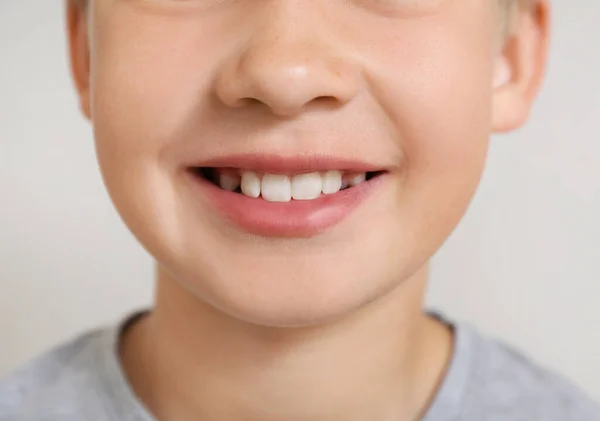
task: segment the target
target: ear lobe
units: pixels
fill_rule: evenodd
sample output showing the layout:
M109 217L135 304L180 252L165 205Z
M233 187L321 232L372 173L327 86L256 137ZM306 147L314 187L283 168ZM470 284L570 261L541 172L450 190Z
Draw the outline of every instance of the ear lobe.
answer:
M70 65L71 73L79 98L80 107L84 115L91 120L90 91L90 52L88 38L88 27L87 14L85 9L80 2L72 0L67 0L66 7L66 17Z
M496 65L494 76L494 89L492 101L492 131L497 132L507 132L512 131L524 125L528 119L533 103L541 85L545 71L549 38L549 21L550 7L547 0L531 0L525 8L516 13L514 30L505 45Z

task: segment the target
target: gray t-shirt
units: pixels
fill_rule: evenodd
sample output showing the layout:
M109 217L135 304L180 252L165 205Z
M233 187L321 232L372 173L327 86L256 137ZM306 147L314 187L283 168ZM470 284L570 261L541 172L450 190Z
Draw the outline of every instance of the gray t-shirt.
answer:
M422 421L600 421L600 407L580 390L561 377L542 368L507 346L480 333L470 325L458 323L452 324L438 316L453 327L455 334L454 350L450 366L438 392ZM116 351L120 333L133 318L129 318L117 326L89 332L54 350L0 381L0 421L156 421L136 396L126 379L119 362Z

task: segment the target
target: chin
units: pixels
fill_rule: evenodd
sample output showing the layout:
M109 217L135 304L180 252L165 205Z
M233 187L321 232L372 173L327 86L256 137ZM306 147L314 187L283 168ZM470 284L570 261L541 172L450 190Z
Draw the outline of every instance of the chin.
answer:
M308 263L305 258L295 262L292 258L286 260L283 265L274 263L272 258L250 265L245 258L241 258L228 266L205 264L183 265L179 265L180 271L170 271L167 280L164 272L159 278L168 290L179 289L188 299L176 299L173 294L167 294L173 302L192 302L191 308L207 308L203 305L198 306L198 302L208 305L210 310L216 310L218 315L225 315L243 322L266 327L309 327L331 323L355 313L393 288L395 279L377 271L372 265L343 265L344 258L336 264L318 265L316 259Z

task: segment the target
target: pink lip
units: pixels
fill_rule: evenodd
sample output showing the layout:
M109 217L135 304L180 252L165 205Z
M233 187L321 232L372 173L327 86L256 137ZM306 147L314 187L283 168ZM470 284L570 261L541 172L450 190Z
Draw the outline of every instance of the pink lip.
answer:
M352 172L372 172L385 170L385 168L371 164L359 161L333 157L322 155L308 155L284 156L263 154L259 155L244 154L229 156L210 159L205 161L192 163L189 167L238 168L275 174L295 174L318 171L337 170Z
M331 195L323 195L317 199L308 201L292 201L284 203L272 203L259 198L251 198L242 194L223 190L188 169L186 172L192 193L226 219L248 233L270 237L303 238L314 236L336 225L346 218L370 196L372 195L387 177L387 173L383 173L358 185ZM237 156L203 162L197 165L204 167L217 167L242 168L271 173L285 173L289 174L332 169L361 172L381 171L381 168L358 162L342 161L329 158L307 158L298 159L264 156Z

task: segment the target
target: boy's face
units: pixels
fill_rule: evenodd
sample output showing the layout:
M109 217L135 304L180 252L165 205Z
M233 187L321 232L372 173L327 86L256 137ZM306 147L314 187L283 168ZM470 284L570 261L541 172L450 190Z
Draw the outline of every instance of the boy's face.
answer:
M314 0L98 0L90 4L89 85L79 84L84 111L92 119L101 170L111 197L129 228L174 279L203 299L231 315L260 324L291 325L321 322L351 311L396 287L426 263L461 219L477 187L484 165L490 132L510 120L496 104L500 89L492 89L498 49L498 7L491 0ZM320 170L374 171L379 177L314 202L273 203L225 191L194 175L191 168L213 166L289 174ZM75 50L75 61L85 62L85 54ZM322 158L297 162L298 156ZM285 196L279 183L270 186Z

